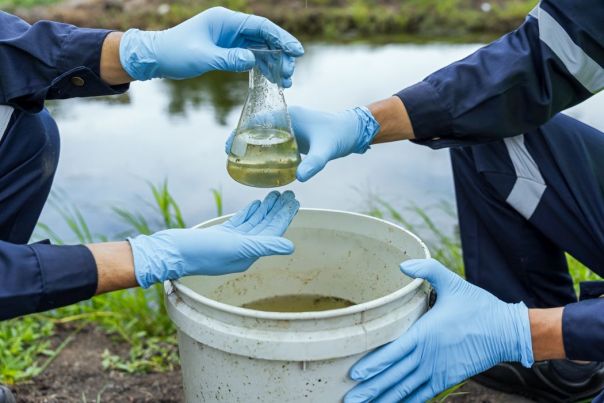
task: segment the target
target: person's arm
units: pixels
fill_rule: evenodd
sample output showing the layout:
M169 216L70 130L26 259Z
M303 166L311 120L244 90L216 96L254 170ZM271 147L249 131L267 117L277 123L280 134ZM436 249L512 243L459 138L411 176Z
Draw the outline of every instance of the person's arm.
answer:
M117 94L128 90L128 85L111 86L100 78L100 67L101 51L109 30L79 28L68 24L46 21L41 21L31 25L16 16L0 11L0 103L36 113L41 110L46 99L61 99L66 98Z
M306 181L322 169L328 161L354 153L364 153L371 143L381 143L399 140L410 140L435 148L475 144L522 133L543 124L555 114L584 100L604 88L604 7L600 0L543 0L525 21L519 29L480 49L471 55L430 75L420 82L386 99L372 103L367 108L361 107L339 113L327 113L299 107L290 107L293 129L302 153L307 155L298 168L298 180Z
M383 100L372 103L368 107L376 121L380 124L380 129L376 134L371 143L375 144L403 140L413 140L415 136L409 115L405 106L401 99L396 96L392 96Z
M107 292L139 286L147 288L154 284L191 275L218 275L244 271L262 256L291 254L294 249L293 243L282 236L299 209L299 204L291 190L281 194L274 190L261 202L256 200L222 224L202 229L172 229L158 232L152 235L140 235L125 242L115 242L70 246L57 246L44 243L29 245L15 245L0 241L0 320L61 307Z
M533 352L535 361L566 358L566 354L564 346L562 327L563 308L551 308L547 309L529 309L529 317Z
M132 79L124 69L120 61L120 43L124 33L118 32L113 32L108 34L103 43L102 47L100 63L100 75L103 80L110 85L119 85L128 83L134 80Z
M395 95L404 103L404 109L391 99L372 104L369 108L376 116L377 121L389 130L376 134L375 143L409 138L434 148L456 145L466 145L519 134L540 126L557 113L581 102L604 88L604 6L600 0L544 0L532 12L519 29L480 49L473 54L432 74L419 83L403 90Z
M29 245L17 245L0 241L0 321L29 313L44 311L90 298L94 295L97 283L97 271L93 256L85 246L58 246L40 243Z
M56 22L42 21L30 25L18 17L0 11L0 104L9 105L32 112L40 112L46 99L55 99L116 94L127 90L129 81L157 78L183 79L199 76L211 70L244 71L251 69L255 63L255 57L249 48L262 46L283 51L283 87L291 87L296 57L304 55L303 47L295 37L265 18L232 11L221 7L213 7L172 28L161 31L146 31L131 29L123 33L99 29L86 29Z
M93 244L86 245L93 255L97 267L98 279L95 295L103 294L104 293L138 286L136 279L132 251L128 241L122 242L113 242Z
M563 308L537 309L530 309L529 313L534 357L536 361L567 358L572 360L591 361L604 361L604 352L601 347L604 343L604 298L600 298L600 295L595 295L588 299L567 305ZM604 286L601 282L597 285L600 290L604 292Z
M562 329L564 348L567 358L572 360L593 361L604 361L604 350L602 347L604 343L604 299L596 296L592 299L588 299L565 306L562 317Z

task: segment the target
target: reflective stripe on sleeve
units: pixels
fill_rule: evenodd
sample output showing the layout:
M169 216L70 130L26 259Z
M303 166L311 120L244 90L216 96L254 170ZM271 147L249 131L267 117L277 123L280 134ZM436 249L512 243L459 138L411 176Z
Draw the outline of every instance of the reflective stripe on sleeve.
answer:
M552 51L561 61L569 72L589 91L595 94L604 88L604 68L594 60L580 47L575 43L564 29L551 15L541 8L533 9L530 14L538 19L539 31L540 40L549 47Z
M11 106L0 105L0 141L1 141L4 135L13 112L14 108L10 107Z
M519 135L514 137L504 139L505 144L514 167L517 178L515 183L505 202L510 205L526 219L530 219L537 207L546 188L545 182L535 161L530 154L524 143L524 135Z

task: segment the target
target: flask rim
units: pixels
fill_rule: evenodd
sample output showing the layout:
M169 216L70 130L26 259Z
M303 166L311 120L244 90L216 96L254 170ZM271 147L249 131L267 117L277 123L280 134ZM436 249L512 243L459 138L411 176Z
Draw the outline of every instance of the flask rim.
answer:
M279 49L273 49L261 47L251 47L247 49L253 52L253 53L270 54L279 54L283 53L283 50Z

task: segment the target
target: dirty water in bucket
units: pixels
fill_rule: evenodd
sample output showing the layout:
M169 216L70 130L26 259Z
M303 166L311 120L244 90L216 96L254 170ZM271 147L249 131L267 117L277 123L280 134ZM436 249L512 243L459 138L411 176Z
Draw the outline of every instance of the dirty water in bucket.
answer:
M245 272L219 276L195 276L180 280L195 293L215 301L237 307L251 308L262 311L298 313L323 311L342 308L342 305L330 306L320 309L281 309L273 307L269 309L260 309L248 306L249 304L282 296L308 296L331 297L351 302L356 305L379 299L407 285L412 280L402 275L399 269L399 263L407 258L407 251L413 256L419 254L406 245L402 248L391 244L388 239L383 242L362 234L355 234L345 229L299 228L293 226L288 231L287 236L297 247L293 255L283 256L274 256L261 259ZM380 235L387 238L396 234L380 228ZM315 226L324 225L324 221L318 219Z
M257 300L242 305L243 308L272 312L311 312L324 311L336 309L346 308L357 304L353 302L343 298L310 294L297 294L291 295L276 296Z

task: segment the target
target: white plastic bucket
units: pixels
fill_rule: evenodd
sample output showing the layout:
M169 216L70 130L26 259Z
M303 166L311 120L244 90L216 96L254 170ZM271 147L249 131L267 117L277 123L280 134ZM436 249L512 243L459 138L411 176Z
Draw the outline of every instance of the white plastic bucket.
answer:
M285 236L296 244L294 255L263 258L244 273L221 276L194 276L165 284L167 310L178 331L185 397L187 402L338 402L354 384L348 377L349 368L365 353L398 337L427 310L429 287L421 278L413 280L399 273L399 263L405 259L430 257L427 248L417 236L402 228L386 221L359 214L331 210L301 209ZM241 308L243 304L274 296L300 293L339 297L355 302L355 306L327 311L294 313L265 312ZM204 227L218 224L229 217L222 217L198 225Z

